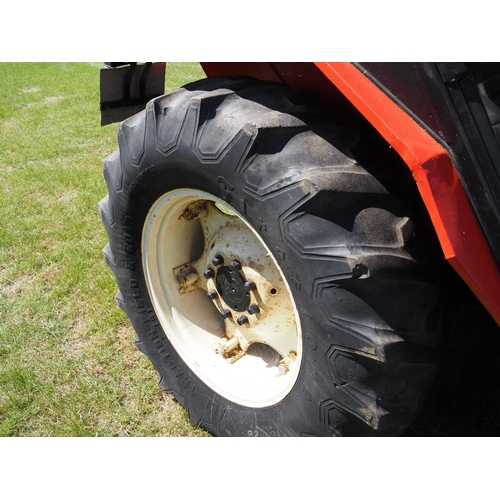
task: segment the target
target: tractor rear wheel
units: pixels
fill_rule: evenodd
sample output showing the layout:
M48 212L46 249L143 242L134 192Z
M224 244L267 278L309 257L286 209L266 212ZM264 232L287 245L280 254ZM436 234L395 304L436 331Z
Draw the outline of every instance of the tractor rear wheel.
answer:
M305 94L278 84L242 77L203 79L150 102L146 110L120 124L119 149L103 162L109 193L100 204L100 212L110 240L103 253L119 284L117 300L137 331L136 345L151 361L160 375L160 388L171 393L188 411L192 422L219 436L399 435L415 418L436 368L438 336L434 311L438 295L432 263L424 248L427 241L411 219L411 206L355 160L356 133L339 126L331 115L320 108Z

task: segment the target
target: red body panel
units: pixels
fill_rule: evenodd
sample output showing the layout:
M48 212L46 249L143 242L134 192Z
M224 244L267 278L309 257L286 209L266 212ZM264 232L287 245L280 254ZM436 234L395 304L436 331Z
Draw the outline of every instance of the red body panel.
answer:
M496 321L500 325L500 274L452 161L447 151L405 112L355 67L348 63L260 63L201 63L207 76L247 74L257 78L283 82L296 88L309 89L319 92L324 103L339 102L345 107L344 99L338 100L339 91L378 131L403 159L412 173L420 193L436 230L445 257L480 300Z

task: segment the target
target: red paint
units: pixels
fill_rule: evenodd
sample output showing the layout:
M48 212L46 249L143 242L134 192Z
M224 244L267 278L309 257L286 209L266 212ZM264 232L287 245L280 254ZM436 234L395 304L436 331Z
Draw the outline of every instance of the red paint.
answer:
M430 215L446 258L500 325L500 274L452 161L446 150L355 67L347 63L316 63L317 66L372 124L400 155L411 170L423 200Z

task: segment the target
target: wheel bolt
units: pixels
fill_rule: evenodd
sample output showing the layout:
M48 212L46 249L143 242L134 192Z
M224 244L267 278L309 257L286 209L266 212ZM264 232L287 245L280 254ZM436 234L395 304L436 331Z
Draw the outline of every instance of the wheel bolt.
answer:
M260 311L259 307L256 303L253 303L247 308L247 312L250 314L255 314L259 312Z
M209 268L205 271L204 272L204 276L206 279L213 278L215 275L215 273L213 269Z
M228 266L230 271L235 271L241 269L241 263L237 260L232 260Z
M249 322L248 318L244 315L237 317L237 322L239 326L243 326L245 324Z
M223 320L227 319L232 316L232 315L229 309L223 309L225 310L221 311L221 316Z
M223 264L224 260L222 256L221 255L216 255L212 261L212 264L215 266L219 266Z
M256 289L256 285L254 281L250 280L246 282L245 282L243 286L245 292L249 292Z
M215 300L218 296L218 294L216 290L212 290L206 294L210 300Z

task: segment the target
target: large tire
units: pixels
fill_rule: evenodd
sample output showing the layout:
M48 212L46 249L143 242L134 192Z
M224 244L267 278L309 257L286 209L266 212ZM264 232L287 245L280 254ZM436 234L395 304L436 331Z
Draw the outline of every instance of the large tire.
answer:
M137 331L136 346L150 359L160 376L160 388L171 393L188 411L192 422L219 436L400 435L416 416L436 368L438 337L434 312L438 294L431 263L424 249L426 241L410 219L410 206L353 159L358 135L337 125L331 115L317 107L310 96L281 85L244 78L213 78L191 84L150 102L145 111L123 122L118 133L119 149L105 160L103 170L110 194L100 202L101 215L110 239L103 253L117 280L120 290L116 298Z

